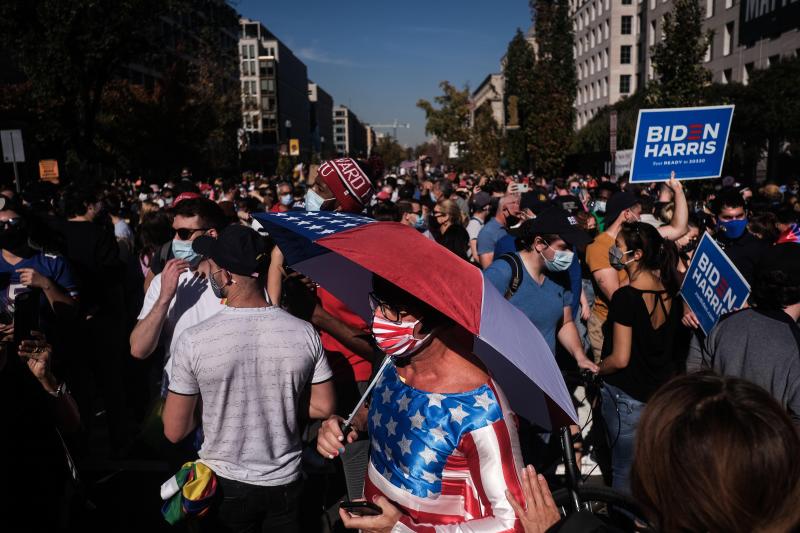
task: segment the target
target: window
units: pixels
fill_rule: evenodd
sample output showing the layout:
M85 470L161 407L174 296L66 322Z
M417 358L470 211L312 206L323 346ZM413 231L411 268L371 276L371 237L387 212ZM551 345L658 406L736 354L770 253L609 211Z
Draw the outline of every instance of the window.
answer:
M725 7L726 9L730 9L733 5L733 0L725 0Z
M260 79L260 87L262 92L274 92L275 88L275 79Z
M602 14L603 11L603 7L602 0L598 0L597 5L597 10L598 16Z
M594 74L595 70L595 58L593 55L590 60L590 75Z
M630 86L631 76L626 74L627 75L620 75L620 82L619 80L620 88L620 94L630 94Z
M780 58L781 57L777 54L768 57L768 62L767 66L769 67L774 65L779 62Z
M242 57L243 59L247 59L248 57L248 46L246 45L242 45L241 48Z
M621 16L621 35L630 35L632 32L632 16Z
M704 59L704 62L708 63L709 62L713 59L713 40L710 40L708 45Z
M602 81L602 91L603 97L607 97L608 95L608 79L606 76Z
M605 0L605 8L606 10L610 9L610 0Z
M251 59L255 59L256 57L255 50L255 46L253 45L249 45L249 58Z
M594 21L596 17L596 9L594 5L592 5L591 8L591 21Z
M747 85L754 69L754 63L750 62L751 63L747 63L743 66L742 77L742 84Z
M732 53L734 46L734 22L730 22L725 25L724 31L723 52L723 56L727 56Z
M598 44L602 41L602 34L600 26L598 26L596 30L596 36L597 34L596 40Z
M608 48L606 48L603 52L603 64L604 68L608 68L609 63L609 59Z
M654 10L656 7L656 0L650 0L649 5L650 10Z
M706 0L706 18L709 18L713 17L714 13L714 0Z
M620 64L631 64L631 52L632 46L628 45L624 45L620 47Z
M650 24L650 29L648 38L648 42L649 46L653 46L655 43L656 29L657 31L657 25L656 21L651 21Z
M622 0L622 5L632 5L632 0Z
M721 81L723 84L727 84L731 82L732 80L732 69L724 69L722 72Z
M609 22L607 19L604 24L604 36L607 40L608 39L610 34Z
M593 48L595 45L595 36L594 32L590 32L590 48Z

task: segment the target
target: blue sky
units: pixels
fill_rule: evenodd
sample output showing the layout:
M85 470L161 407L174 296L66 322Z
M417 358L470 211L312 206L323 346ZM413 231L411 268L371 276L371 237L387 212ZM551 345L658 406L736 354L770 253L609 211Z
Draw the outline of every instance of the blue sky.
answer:
M439 94L438 83L445 79L461 87L466 83L473 89L490 73L499 71L499 62L518 26L523 32L530 26L530 14L527 0L497 0L490 2L471 0L327 0L233 0L232 4L243 16L260 21L290 47L307 65L309 78L318 83L333 96L335 104L347 104L364 122L375 123L409 122L412 128L398 130L399 142L413 146L424 141L424 113L414 105L420 97L431 100Z

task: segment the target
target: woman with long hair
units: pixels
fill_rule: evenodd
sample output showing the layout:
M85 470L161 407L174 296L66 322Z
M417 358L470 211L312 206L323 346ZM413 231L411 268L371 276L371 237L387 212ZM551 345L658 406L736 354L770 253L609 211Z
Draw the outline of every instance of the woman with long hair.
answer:
M432 211L431 216L435 222L434 226L439 228L434 234L437 242L445 247L466 261L468 261L469 236L463 224L463 215L458 205L455 201L448 199L442 199L437 202Z
M661 236L656 228L646 223L634 222L623 225L609 253L610 264L615 268L627 272L630 283L618 289L613 295L606 324L600 371L605 377L605 385L602 390L602 412L607 424L612 455L613 488L629 492L629 475L636 429L641 412L651 395L678 372L681 366L673 350L675 334L679 327L682 308L678 295L680 284L677 269L677 250L674 244Z

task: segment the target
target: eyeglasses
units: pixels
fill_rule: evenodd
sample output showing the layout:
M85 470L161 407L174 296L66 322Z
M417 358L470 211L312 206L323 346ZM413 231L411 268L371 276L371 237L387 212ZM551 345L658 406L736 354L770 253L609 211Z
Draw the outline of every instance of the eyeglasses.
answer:
M174 230L176 235L182 240L186 241L191 239L194 234L199 231L206 231L210 228L179 228Z
M21 217L16 217L4 221L0 221L0 227L5 230L6 229L15 227L19 225L20 225L21 221L22 221Z
M440 218L448 215L444 214L446 213L434 211L433 214L435 218Z
M370 306L373 313L374 313L376 309L380 309L381 313L385 319L398 325L402 323L401 317L407 314L407 313L380 299L374 292L369 292L369 298Z

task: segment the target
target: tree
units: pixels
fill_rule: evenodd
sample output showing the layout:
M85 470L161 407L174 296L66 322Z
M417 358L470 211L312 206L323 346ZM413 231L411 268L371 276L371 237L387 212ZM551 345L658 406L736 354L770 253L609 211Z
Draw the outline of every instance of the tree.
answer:
M504 108L506 112L507 138L506 158L509 166L512 170L523 169L527 170L529 166L528 147L529 143L528 130L535 107L534 103L533 86L534 71L536 59L532 47L518 28L515 35L508 45L504 70L505 81L504 100Z
M484 104L476 111L469 144L468 159L469 166L474 170L489 173L493 173L499 168L503 142L502 134L489 104Z
M530 0L535 26L538 59L534 70L532 95L533 103L532 119L526 127L530 150L533 160L533 170L538 175L551 178L559 176L574 133L575 111L573 105L577 89L576 69L572 52L574 38L568 0Z
M661 107L679 107L701 105L704 87L710 82L711 74L703 65L703 59L713 36L711 31L704 32L702 28L702 13L698 0L675 0L671 11L664 15L663 29L664 39L651 48L651 59L655 74L655 80L652 84L651 103Z
M452 143L466 143L469 139L470 93L468 87L459 90L447 81L442 81L439 85L443 94L434 98L435 104L439 106L437 110L428 100L420 99L416 105L426 113L426 133L435 136L443 142Z
M384 135L378 139L374 148L373 149L373 155L379 155L386 167L393 168L399 166L401 162L407 158L407 150L397 142L394 138L387 135Z

